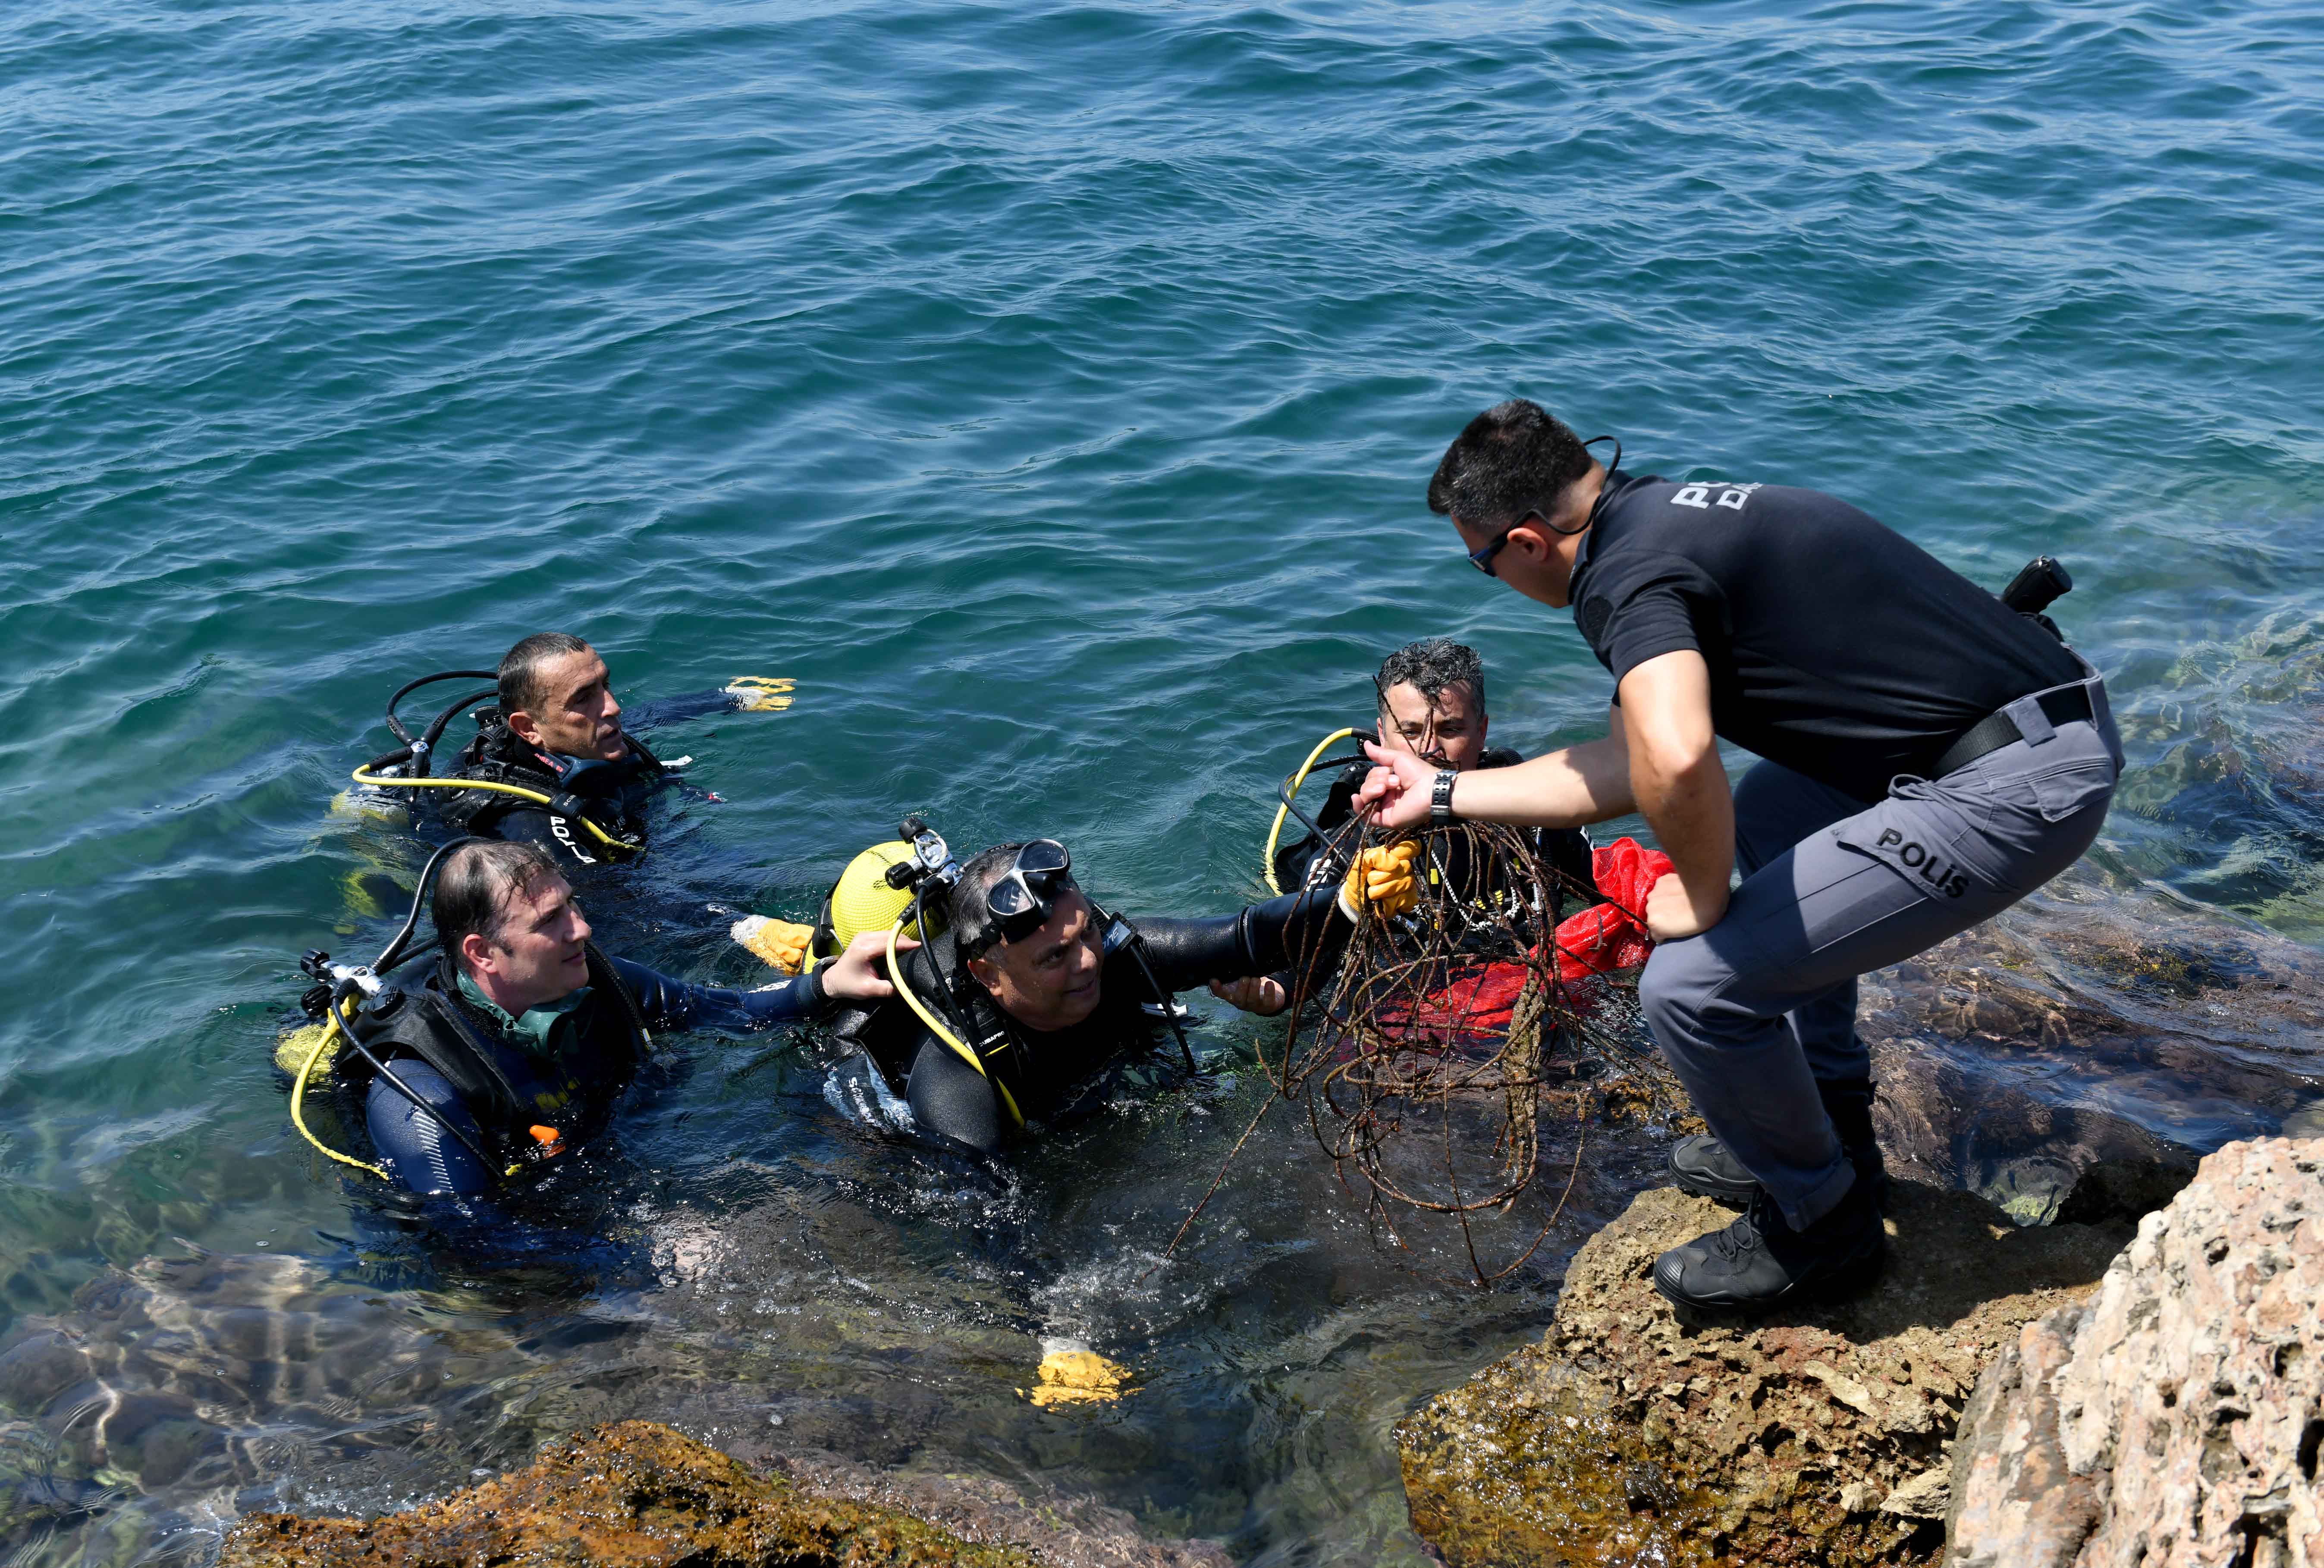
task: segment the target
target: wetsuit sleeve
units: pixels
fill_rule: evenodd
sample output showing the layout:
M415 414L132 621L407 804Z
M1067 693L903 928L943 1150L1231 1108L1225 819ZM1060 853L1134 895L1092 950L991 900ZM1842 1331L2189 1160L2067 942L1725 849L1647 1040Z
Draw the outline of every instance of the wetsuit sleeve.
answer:
M1136 921L1158 983L1167 992L1182 992L1212 981L1268 973L1304 964L1332 961L1351 929L1336 908L1336 886L1286 894L1250 907L1233 915L1205 918L1157 918Z
M383 1077L374 1077L366 1094L365 1120L374 1147L399 1185L416 1194L475 1196L492 1188L492 1174L443 1122L390 1086ZM423 1101L481 1145L485 1142L476 1123L450 1084L433 1067L410 1057L399 1057L389 1065L398 1077Z
M909 1072L907 1096L917 1132L943 1148L989 1158L1001 1151L1006 1135L998 1100L989 1079L953 1050L925 1031Z
M694 985L618 957L610 963L634 995L649 1028L658 1031L703 1029L732 1033L749 1033L777 1024L820 1015L829 1005L818 971L751 991Z

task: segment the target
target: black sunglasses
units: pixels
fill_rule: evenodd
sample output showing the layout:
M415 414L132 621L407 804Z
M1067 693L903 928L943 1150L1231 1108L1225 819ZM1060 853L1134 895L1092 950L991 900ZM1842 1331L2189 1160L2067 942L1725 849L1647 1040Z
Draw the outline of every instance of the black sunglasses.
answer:
M1622 450L1618 438L1602 436L1582 442L1584 448L1602 442L1613 441L1616 455L1609 466L1598 497L1583 524L1573 530L1557 530L1537 508L1530 508L1485 546L1467 554L1471 564L1489 576L1499 576L1493 562L1516 530L1530 522L1538 521L1552 531L1569 536L1585 531L1594 523L1610 492L1607 487L1618 469Z

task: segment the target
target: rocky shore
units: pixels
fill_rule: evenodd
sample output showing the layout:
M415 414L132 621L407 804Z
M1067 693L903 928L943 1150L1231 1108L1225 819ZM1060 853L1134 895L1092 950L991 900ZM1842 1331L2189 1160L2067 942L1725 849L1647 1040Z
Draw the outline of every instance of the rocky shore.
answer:
M1646 1192L1576 1255L1547 1335L1417 1410L1397 1432L1414 1525L1454 1568L1545 1565L1938 1564L1971 1568L2285 1567L2324 1562L2316 1477L2324 1425L2324 1141L2230 1144L2189 1174L2172 1166L2102 1164L2086 1170L2057 1205L2058 1222L2022 1228L1980 1196L1902 1181L1891 1192L1891 1265L1881 1283L1857 1299L1745 1326L1680 1323L1652 1289L1646 1272L1656 1252L1728 1219L1718 1206L1665 1189Z
M628 1420L549 1445L530 1466L405 1512L366 1520L260 1513L244 1517L225 1539L218 1568L444 1568L490 1563L526 1564L530 1568L1030 1568L1035 1563L1103 1568L1223 1568L1228 1557L1210 1543L1158 1543L1140 1538L1128 1522L1062 1518L1053 1508L1028 1507L998 1486L972 1492L939 1486L890 1495L858 1473L794 1463L758 1468L657 1423Z

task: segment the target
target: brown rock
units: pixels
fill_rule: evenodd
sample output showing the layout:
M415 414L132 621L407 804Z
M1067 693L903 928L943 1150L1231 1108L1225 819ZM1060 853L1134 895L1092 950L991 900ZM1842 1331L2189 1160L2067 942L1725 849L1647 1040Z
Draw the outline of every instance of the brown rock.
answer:
M2026 1325L2014 1354L1988 1371L1954 1462L1960 1499L1950 1522L1950 1562L1961 1568L2192 1567L2197 1564L2265 1568L2324 1563L2324 1495L2316 1483L2324 1423L2324 1141L2276 1139L2231 1144L2203 1160L2194 1180L2164 1211L2147 1218L2089 1305Z
M1856 1300L1785 1314L1755 1326L1683 1324L1652 1287L1647 1272L1658 1252L1730 1221L1729 1211L1666 1188L1646 1192L1575 1256L1548 1335L1424 1407L1397 1430L1414 1526L1453 1564L1843 1564L1932 1561L1951 1484L1943 1450L1985 1360L2033 1317L2085 1296L2132 1232L2126 1225L2020 1228L1977 1196L1896 1182L1890 1195L1891 1263L1883 1281Z
M1017 1549L973 1545L919 1519L876 1505L816 1496L656 1423L616 1423L545 1449L532 1466L401 1514L365 1521L260 1513L244 1518L226 1538L219 1568L459 1568L489 1563L536 1568L567 1564L595 1568L874 1568L1005 1567L1037 1561Z

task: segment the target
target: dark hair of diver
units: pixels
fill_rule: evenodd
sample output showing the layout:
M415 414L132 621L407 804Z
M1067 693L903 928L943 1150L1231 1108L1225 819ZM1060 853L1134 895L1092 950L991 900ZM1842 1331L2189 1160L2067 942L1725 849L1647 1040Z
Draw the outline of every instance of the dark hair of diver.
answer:
M1431 709L1441 707L1443 692L1452 687L1466 687L1480 719L1486 716L1486 688L1482 659L1473 649L1451 640L1439 638L1416 641L1396 650L1382 664L1374 682L1382 718L1388 717L1386 693L1396 685L1412 685Z
M520 712L536 715L549 695L541 686L541 669L552 660L578 653L594 652L591 645L580 638L563 632L543 632L528 636L512 647L500 662L497 674L499 705L503 715Z
M964 960L982 955L999 941L998 922L990 907L990 888L1012 867L1025 843L1016 842L990 846L964 862L960 877L950 896L950 919L954 936L955 950Z
M466 936L478 933L495 944L509 904L552 881L561 880L561 872L543 850L534 844L474 839L457 848L446 861L437 879L431 909L432 922L445 955L456 962Z
M1552 517L1566 490L1589 474L1594 461L1574 431L1530 400L1512 399L1493 406L1472 419L1446 450L1428 484L1425 500L1433 512L1456 517L1461 523L1485 533L1499 533L1533 510Z

